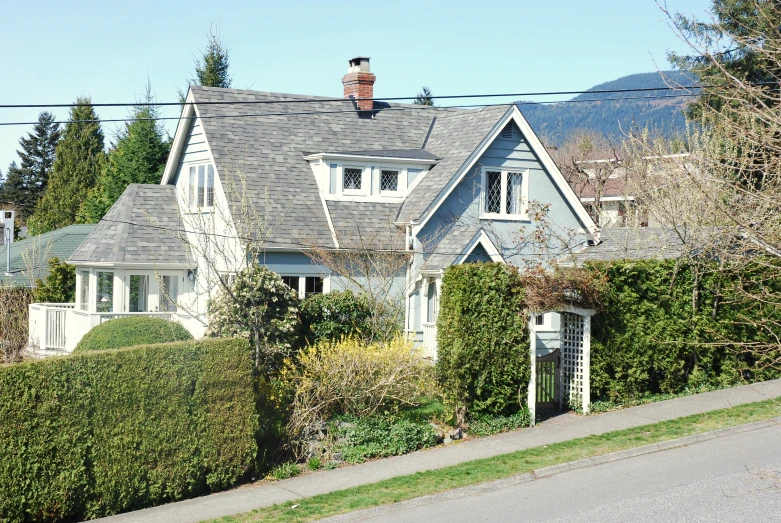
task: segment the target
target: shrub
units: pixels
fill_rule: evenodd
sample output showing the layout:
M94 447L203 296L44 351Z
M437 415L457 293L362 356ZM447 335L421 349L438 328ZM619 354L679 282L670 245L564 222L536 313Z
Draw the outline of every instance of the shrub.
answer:
M296 293L284 283L279 275L259 264L253 264L237 274L229 289L223 289L218 296L209 302L209 329L206 335L216 337L240 337L248 339L255 355L255 364L270 374L280 367L285 357L289 356L299 336L299 300Z
M134 316L117 318L105 322L91 329L80 341L75 348L74 352L81 352L112 349L142 345L192 340L193 337L180 323L147 316Z
M26 350L29 340L29 306L33 299L32 291L26 288L0 284L0 364L21 361Z
M606 274L608 283L602 311L592 318L591 397L623 403L652 394L676 394L692 389L730 386L745 378L750 380L774 377L779 373L727 341L734 340L741 343L764 342L768 334L738 317L745 312L740 300L730 299L729 281L716 281L718 273L709 273L696 279L689 267L676 260L615 261L608 264L591 264L589 269ZM716 301L714 291L718 287L721 298Z
M302 471L299 465L295 463L291 462L287 462L277 466L271 471L270 476L272 479L279 480L288 479L300 475Z
M252 365L246 343L241 340L210 340L78 354L0 367L0 493L0 521L52 521L62 519L90 519L203 494L233 485L248 472L257 449L255 439L257 424L252 386Z
M516 413L508 416L496 415L482 415L473 417L469 423L469 434L476 436L487 436L520 428L531 426L531 417L528 408L525 406Z
M520 279L515 269L499 263L479 263L448 267L443 277L441 303L437 325L438 357L436 366L437 376L446 398L456 409L457 423L464 423L466 411L476 414L513 414L526 404L526 394L530 373L528 328L523 310L523 294L519 286Z
M60 260L55 256L49 262L49 275L43 280L37 279L35 283L35 301L46 303L71 303L75 301L76 278L76 267Z
M289 359L282 375L293 391L290 419L288 423L288 435L293 439L293 451L299 454L302 450L298 441L315 422L329 419L335 414L371 415L381 409L392 410L405 405L416 405L421 398L432 392L434 386L430 366L408 340L399 337L386 344L367 344L354 339L346 339L336 342L324 342L301 351L295 361Z
M332 341L347 337L355 336L365 339L371 339L372 322L371 324L372 312L369 302L364 296L355 294L351 290L330 292L326 294L312 294L302 302L302 320L307 340L311 345L323 341Z
M345 442L339 447L345 461L352 463L357 463L371 458L405 454L424 448L433 446L437 444L437 432L431 424L415 422L404 419L391 419L379 416L370 416L366 417L348 417L349 423L338 424L337 433Z
M310 470L315 471L319 470L322 466L322 461L321 459L317 457L313 457L308 460L307 465Z

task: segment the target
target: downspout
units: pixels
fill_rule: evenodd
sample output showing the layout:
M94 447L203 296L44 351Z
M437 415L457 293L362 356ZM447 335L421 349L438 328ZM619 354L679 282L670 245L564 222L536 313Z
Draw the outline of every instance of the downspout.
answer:
M412 253L409 258L408 267L405 280L405 328L408 332L410 329L410 301L409 297L411 273L414 262L414 253ZM405 250L410 251L411 226L406 224L405 233Z

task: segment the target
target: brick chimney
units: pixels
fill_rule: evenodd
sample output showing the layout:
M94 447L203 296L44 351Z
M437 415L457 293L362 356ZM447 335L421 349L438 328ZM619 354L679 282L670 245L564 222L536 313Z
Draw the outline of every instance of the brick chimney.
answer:
M356 104L361 111L371 111L373 108L373 86L376 79L376 76L370 72L369 57L357 57L349 60L349 64L348 73L343 77L342 81L344 88L344 97L354 99L366 98L369 100L356 100Z

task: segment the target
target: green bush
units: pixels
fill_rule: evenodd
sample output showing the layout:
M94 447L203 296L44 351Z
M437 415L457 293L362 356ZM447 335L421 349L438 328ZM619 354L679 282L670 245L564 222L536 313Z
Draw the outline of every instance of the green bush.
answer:
M528 408L524 407L516 413L508 416L496 415L482 415L473 417L470 421L469 426L469 434L475 436L481 437L526 427L531 426L531 417Z
M769 335L739 316L746 313L741 300L732 299L729 280L718 280L718 272L710 271L696 278L691 268L675 260L647 260L590 264L589 269L607 275L607 288L602 300L605 307L592 319L591 356L591 398L624 403L655 394L679 394L689 390L705 390L733 385L744 380L760 380L778 376L777 371L731 344L729 340L766 342ZM714 299L718 288L719 300ZM754 277L744 273L743 278Z
M441 302L437 325L438 355L436 369L439 382L447 400L458 409L465 409L474 414L513 414L526 404L526 393L530 375L528 328L523 311L522 291L517 270L500 263L477 263L449 267L443 276Z
M107 321L91 329L80 341L75 348L74 352L82 352L120 348L152 344L191 340L194 338L180 323L147 316L136 316L132 317L121 317Z
M204 494L233 485L248 473L257 450L255 438L258 425L252 381L253 370L247 343L241 340L210 340L78 354L0 367L0 521L52 521L64 519L90 519Z
M348 291L337 291L325 294L313 294L306 298L302 305L302 321L307 341L311 344L315 344L321 341L335 341L345 337L358 336L366 339L370 338L372 311L368 300L364 297Z
M393 419L380 416L369 416L365 417L348 417L342 418L343 423L337 423L336 433L340 438L344 438L344 443L338 447L343 454L344 460L351 463L357 463L371 458L401 455L424 448L436 445L436 430L428 423L419 423L404 419Z

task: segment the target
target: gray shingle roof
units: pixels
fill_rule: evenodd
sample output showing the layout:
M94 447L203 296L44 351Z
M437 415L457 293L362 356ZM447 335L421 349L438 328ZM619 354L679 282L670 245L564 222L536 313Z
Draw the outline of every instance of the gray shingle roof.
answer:
M62 261L67 260L96 226L89 224L80 224L69 226L53 231L16 241L10 246L10 272L12 276L3 276L3 283L21 286L33 286L36 279L42 279L49 275L49 260L55 257ZM7 247L3 244L0 248L0 262L2 266L2 271L6 272L6 251Z
M187 244L182 238L184 226L180 215L174 186L164 185L131 184L101 221L72 255L69 261L77 263L121 263L176 264L187 265L192 263Z
M393 224L401 204L393 203L363 202L349 201L326 201L334 229L340 248L347 248L372 250L376 249L405 250L404 240L405 230Z
M677 257L681 254L683 245L679 237L674 231L662 228L642 227L612 227L602 229L600 233L601 244L590 246L560 263L564 265L581 264L588 261L634 260L645 259L664 259Z
M439 158L432 153L424 149L406 149L404 150L376 150L354 151L328 151L325 153L360 156L366 156L382 158L398 158L409 159L432 160L436 160Z
M444 235L436 247L423 264L421 270L426 271L439 271L453 264L456 259L462 254L466 254L466 250L469 244L481 229L479 226L454 226Z
M422 159L441 158L409 196L396 220L406 221L420 216L507 109L503 107L470 110L376 103L374 114L356 112L351 103L318 97L193 86L192 91L195 102L228 101L232 104L196 105L223 184L239 188L245 182L248 194L233 191L234 206L243 197L252 201L257 215L270 217L264 227L271 230L269 241L270 246L296 248L313 245L334 246L312 170L304 156L313 152L349 151L353 154L405 154ZM224 116L273 113L269 116L233 118ZM275 101L281 103L265 104L251 103L260 101ZM295 102L308 99L306 104Z

